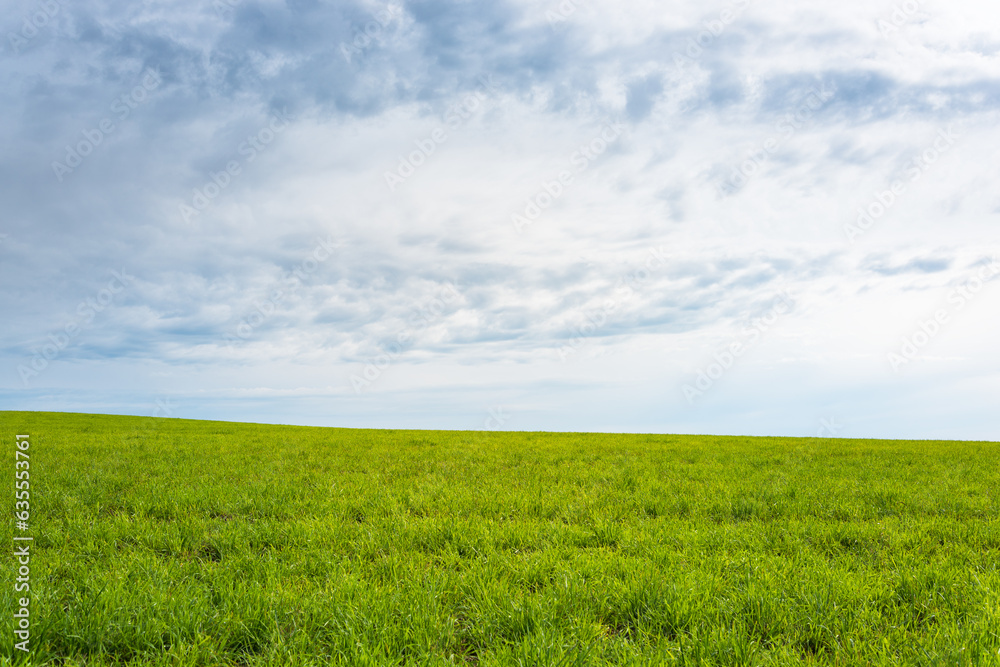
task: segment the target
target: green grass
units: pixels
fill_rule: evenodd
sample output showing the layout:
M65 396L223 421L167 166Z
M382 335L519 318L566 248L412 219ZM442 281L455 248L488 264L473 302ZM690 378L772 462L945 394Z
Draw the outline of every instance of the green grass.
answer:
M31 433L32 517L35 551L32 570L35 664L82 665L788 665L1000 665L1000 447L997 443L630 435L349 430L87 415L3 412L0 418L7 463L2 472L8 509L13 507L14 433ZM12 560L8 558L1 598L9 628L14 606ZM3 631L1 653L9 662L13 635ZM5 521L8 545L14 523Z

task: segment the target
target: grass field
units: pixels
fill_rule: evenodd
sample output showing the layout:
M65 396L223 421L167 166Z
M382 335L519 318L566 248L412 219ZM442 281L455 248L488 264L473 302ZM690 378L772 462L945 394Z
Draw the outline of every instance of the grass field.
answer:
M33 663L67 665L674 665L995 665L1000 664L1000 445L995 443L923 442L681 436L349 430L89 415L2 412L0 422L8 463L2 471L8 509L14 504L14 434L31 434ZM13 559L7 559L2 601L9 628L15 605ZM14 638L4 630L2 652L9 664ZM14 519L3 526L9 545Z

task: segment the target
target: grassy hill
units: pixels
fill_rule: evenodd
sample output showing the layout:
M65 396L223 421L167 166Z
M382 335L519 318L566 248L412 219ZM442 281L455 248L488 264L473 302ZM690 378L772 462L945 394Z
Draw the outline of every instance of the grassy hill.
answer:
M677 436L334 429L74 414L2 412L0 426L8 463L1 472L7 508L14 509L14 434L31 434L31 500L33 657L36 665L569 665L1000 664L1000 444L979 442L886 441ZM1 598L7 620L15 613L14 561L9 558ZM12 634L3 632L2 655L14 654Z

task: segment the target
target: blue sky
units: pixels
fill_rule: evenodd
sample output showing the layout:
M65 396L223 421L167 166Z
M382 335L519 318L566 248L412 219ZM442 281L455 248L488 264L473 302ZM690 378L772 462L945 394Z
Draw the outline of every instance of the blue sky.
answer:
M0 398L6 409L59 410L343 426L537 430L624 431L863 437L1000 439L998 327L1000 7L983 2L840 2L836 3L532 1L323 2L318 0L143 2L12 2L2 21L0 282Z

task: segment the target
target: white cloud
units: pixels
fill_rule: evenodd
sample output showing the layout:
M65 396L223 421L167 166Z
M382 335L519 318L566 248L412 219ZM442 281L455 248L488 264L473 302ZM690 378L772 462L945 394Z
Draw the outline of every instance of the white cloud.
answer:
M384 5L240 2L222 18L198 4L181 11L108 2L76 5L20 53L0 60L0 103L10 111L0 133L12 148L0 160L8 216L1 251L3 395L13 407L136 410L153 402L136 396L178 396L180 415L368 425L478 427L488 406L510 406L513 428L816 434L820 418L844 419L844 435L996 437L988 392L999 379L992 347L997 291L992 283L900 374L884 358L978 263L994 254L996 146L999 35L988 27L993 6L927 2L884 37L877 22L894 11L892 2L783 9L760 3L681 4L676 10L579 0L564 21L551 26L545 15L560 3L497 3L482 11L441 1L408 3L347 61L338 46L355 38ZM54 178L51 165L152 67L163 82L63 183ZM24 385L17 367L41 358L47 337L77 317L75 308L123 265L138 279ZM680 390L761 315L778 293L792 294L796 308L769 327L693 407ZM186 221L178 210L235 161L239 169L197 215ZM884 209L852 242L844 230L880 200ZM531 201L546 203L520 234L511 221ZM278 111L293 118L285 131L261 134ZM400 160L420 164L391 190L385 174L400 174ZM670 258L637 281L651 250ZM337 248L304 273L303 265L323 243ZM607 122L624 126L614 140L595 144ZM371 368L375 379L358 392L351 379ZM879 198L898 180L905 183L887 204ZM572 177L548 201L561 172ZM954 127L954 143L934 144ZM447 288L458 295L435 306ZM591 143L602 150L581 161Z

